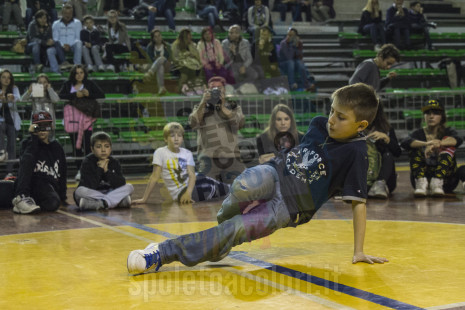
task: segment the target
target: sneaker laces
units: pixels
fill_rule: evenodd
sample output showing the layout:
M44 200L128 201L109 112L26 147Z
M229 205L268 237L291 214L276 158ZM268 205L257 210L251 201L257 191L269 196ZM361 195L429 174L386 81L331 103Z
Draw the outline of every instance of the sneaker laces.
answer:
M33 198L31 197L27 197L23 195L21 197L21 201L23 201L30 205L35 205L35 202Z
M152 252L151 253L145 254L144 255L146 262L146 269L148 269L152 267L152 266L156 264L155 272L156 271L158 271L161 266L161 260L160 255L158 250Z

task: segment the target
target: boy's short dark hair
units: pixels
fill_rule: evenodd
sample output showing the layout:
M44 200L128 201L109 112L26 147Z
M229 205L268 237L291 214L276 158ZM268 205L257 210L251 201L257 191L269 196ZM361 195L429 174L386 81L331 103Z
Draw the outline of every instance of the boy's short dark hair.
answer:
M109 142L111 146L112 144L111 136L107 133L102 131L98 131L98 132L93 133L90 140L91 144L92 149L93 148L96 142L98 141L102 141Z
M182 136L184 136L184 129L182 125L180 123L176 122L169 122L171 123L166 124L163 129L163 136L165 140L166 140L171 133L177 131L181 132Z
M82 20L83 24L84 23L89 19L93 21L94 21L94 19L92 15L85 15Z
M382 59L386 59L390 57L393 57L398 63L400 60L400 52L395 45L391 44L384 44L378 52L376 56Z
M374 119L376 115L378 107L379 101L375 91L372 86L367 85L363 83L358 83L350 85L337 89L330 98L338 100L338 104L351 108L354 112L357 121L367 120L370 124Z

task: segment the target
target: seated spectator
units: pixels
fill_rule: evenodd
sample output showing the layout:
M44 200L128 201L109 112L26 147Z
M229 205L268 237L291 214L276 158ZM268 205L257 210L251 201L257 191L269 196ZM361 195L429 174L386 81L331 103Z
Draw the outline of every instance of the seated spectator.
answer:
M304 135L297 130L296 123L293 112L286 104L278 104L272 110L268 125L262 134L261 134L256 138L258 154L259 154L259 163L262 164L274 158L281 150L294 147L298 145L303 136Z
M386 77L381 78L380 74L380 70L387 70L391 68L391 66L400 60L400 52L393 44L385 44L381 48L374 59L367 59L358 65L349 81L349 84L364 83L373 87L379 93L383 88L387 86L391 79L395 78L397 75L395 71L389 72Z
M271 28L270 21L271 21L270 16L270 12L268 7L262 4L262 0L255 0L253 6L249 7L247 16L248 26L248 31L252 36L253 39L259 35L259 31L260 27L267 26Z
M146 203L159 179L162 178L173 200L183 204L188 204L194 202L209 200L225 196L229 193L229 185L224 184L202 174L196 175L195 170L195 165L192 152L182 147L184 136L184 130L181 124L175 122L171 122L164 126L163 133L164 139L166 146L158 148L154 153L153 158L153 171L142 198L132 202L135 204L141 204Z
M76 203L80 211L91 211L117 208L128 208L132 205L130 196L134 190L133 185L126 182L124 175L123 177L121 166L118 160L111 156L112 148L112 144L111 137L106 133L101 131L93 134L90 141L92 153L86 156L80 168L81 178L79 183L73 195Z
M13 206L13 212L20 214L29 214L41 211L55 211L59 208L61 204L66 205L67 179L66 181L67 171L66 158L62 146L56 141L49 140L49 134L52 128L52 120L51 116L48 112L42 111L33 114L32 119L32 123L29 128L28 133L31 135L22 141L20 156L20 162L17 179L15 181L15 197L12 202Z
M20 0L5 0L2 7L3 12L2 17L3 18L2 23L2 31L7 31L10 24L10 19L12 12L14 17L15 23L19 30L23 32L26 31L26 26L23 20L21 10L20 4Z
M107 64L108 62L107 70L116 71L118 72L124 70L124 65L119 66L114 56L115 54L128 53L131 49L131 44L127 29L125 24L119 21L117 11L112 10L107 13L107 26L108 42L104 44L105 57Z
M239 22L240 16L240 8L235 4L233 0L216 0L216 2L215 6L219 14L220 20L221 18L221 12L223 16L227 15L228 16L230 21L235 21Z
M29 25L35 15L39 10L43 10L47 12L50 24L51 23L52 23L58 19L58 17L56 9L56 5L54 0L27 0L26 18L26 25Z
M438 100L429 100L422 108L426 125L425 127L413 131L406 139L402 141L401 146L409 152L410 164L410 177L412 185L415 189L414 194L417 197L425 197L428 193L429 188L429 195L440 197L447 193L451 193L455 188L459 181L465 181L465 165L458 168L455 155L456 148L462 144L462 139L454 129L446 126L446 116L444 107Z
M83 46L83 55L84 61L87 67L88 72L93 72L91 71L97 70L102 72L106 70L102 60L100 53L102 48L103 42L100 36L100 32L94 24L94 20L92 16L86 15L83 19L84 26L80 33L80 38L82 42Z
M19 131L21 127L21 120L18 113L16 102L20 100L20 95L19 90L15 83L13 75L8 69L2 69L0 72L0 158L2 161L7 159L12 160L16 159L16 131ZM6 177L12 176L13 170L13 162L8 162L6 166L7 175ZM5 138L6 140L6 149L5 146Z
M146 7L148 14L148 32L151 32L155 26L156 17L165 17L169 28L170 32L175 32L175 14L176 0L141 0L139 7Z
M227 60L226 67L227 69L232 70L235 82L237 83L246 82L253 82L257 80L258 74L255 69L251 67L253 60L249 41L242 37L241 27L236 24L229 27L228 37L222 41L222 46Z
M294 28L290 28L285 38L281 41L280 45L279 58L284 72L288 77L288 79L291 90L296 90L300 87L302 87L307 91L312 91L315 87L307 77L307 71L304 64L303 59L303 46L302 42L298 36L298 31ZM298 75L302 85L299 86L296 79L296 75Z
M320 22L324 22L332 18L335 18L336 13L333 7L333 0L314 0L313 3L311 10L312 17L313 21Z
M174 66L180 73L180 78L178 83L179 93L188 94L186 93L193 94L192 91L187 84L190 81L199 87L203 87L204 79L201 73L202 65L200 59L199 53L195 45L192 41L192 37L191 30L187 28L183 28L179 34L178 37L172 45L172 49Z
M21 100L23 102L32 101L32 115L41 111L49 113L51 117L51 125L52 127L49 133L48 139L51 141L54 140L55 134L54 136L56 126L55 105L60 99L58 95L55 91L50 83L49 79L47 75L42 73L38 75L35 83L31 83L27 91L22 95ZM33 87L40 88L41 92L33 91ZM39 87L33 84L37 84L42 85Z
M94 108L89 106L96 103L95 99L106 98L100 87L92 81L88 79L88 73L86 69L83 65L75 65L71 70L67 81L63 85L59 92L60 99L69 100L76 109L80 109L88 107L86 110L92 109ZM91 143L90 139L92 134L92 122L89 124L80 124L78 127L84 131L72 132L69 133L71 142L73 149L73 155L77 157L81 157L85 154L89 154L91 151ZM78 171L81 165L82 160L76 160L76 167ZM71 121L66 118L70 116L64 114L64 123ZM78 182L80 179L80 173L78 173L75 178ZM82 112L90 117L96 117L93 115L87 115L87 112Z
M216 32L225 32L225 29L223 28L220 20L218 11L215 5L215 0L196 0L196 10L198 17L207 21L209 26Z
M57 58L60 61L65 59L65 53L72 52L73 54L73 61L75 65L81 64L82 54L82 43L80 39L80 32L82 29L82 25L79 19L73 18L73 7L69 4L64 4L62 11L62 18L55 21L52 26L53 38L54 41L59 43L54 46L55 48L47 50L49 60ZM67 62L62 62L60 69L64 70L70 67ZM59 72L55 61L51 66L53 72Z
M431 22L427 22L427 21L423 13L423 7L419 1L414 1L410 3L410 9L408 13L408 17L410 22L411 32L416 33L423 34L425 39L425 44L428 50L433 50L433 47L429 31L430 28L436 28L436 24Z
M220 76L226 79L228 84L235 84L235 82L231 72L225 68L224 64L225 62L224 58L224 54L222 46L219 40L214 37L211 27L206 27L202 29L201 38L197 45L198 52L202 63L205 74L207 80L214 76Z
M358 29L358 33L365 35L370 35L375 51L379 51L382 45L386 44L386 40L384 28L384 24L382 20L382 12L379 8L379 0L368 0L366 5L363 9L360 22Z
M279 68L277 53L276 48L272 40L272 30L268 27L262 27L260 30L260 34L258 44L255 40L252 47L252 51L254 60L254 64L253 66L259 74L259 78L262 79L268 76L273 77L277 77L281 75Z
M295 4L294 2L291 9L292 13L292 20L295 21L303 21L302 16L302 12L304 12L306 17L306 21L308 22L312 22L312 14L311 7L312 5L311 0L295 0Z
M156 80L158 87L158 95L164 95L167 91L164 85L165 85L164 79L165 71L170 71L171 61L171 48L169 44L164 41L160 29L154 29L151 33L151 41L147 47L147 53L151 60L152 64L149 70L144 76L144 82L149 83L154 74L156 76Z
M395 159L400 156L402 151L400 147L394 130L390 125L387 117L384 112L383 104L380 102L378 106L378 110L375 118L365 131L367 135L368 159L369 164L367 180L369 192L368 197L385 199L395 190L397 182L397 175L395 171Z
M389 40L389 37L396 47L400 49L410 49L411 44L410 37L410 23L408 15L408 10L405 8L403 8L403 4L404 0L395 0L392 6L388 8L386 15L386 21L385 25L386 35ZM401 38L402 35L403 41Z
M55 42L52 37L52 29L48 21L47 11L40 10L36 12L33 21L29 24L27 34L27 41L26 54L32 54L33 61L34 67L34 72L41 72L44 66L47 62L47 57L49 53L46 51L50 48L55 48L59 43ZM56 68L52 68L52 71L58 69L58 65L55 59ZM54 60L53 59L49 60L49 61L52 66ZM65 61L61 58L61 62Z

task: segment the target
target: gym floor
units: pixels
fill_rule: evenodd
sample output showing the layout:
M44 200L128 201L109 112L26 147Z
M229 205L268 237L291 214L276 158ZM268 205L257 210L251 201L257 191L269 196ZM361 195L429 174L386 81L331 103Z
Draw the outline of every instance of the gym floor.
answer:
M331 198L310 222L295 228L282 229L268 237L235 247L228 257L217 263L203 263L192 268L178 263L162 266L160 272L134 276L127 273L126 258L131 250L144 248L149 242L159 242L178 235L210 228L216 224L216 214L222 201L216 201L181 206L168 200L168 192L159 184L148 204L101 212L79 213L73 204L56 212L31 215L16 215L10 210L0 210L0 296L0 309L255 309L415 309L465 309L465 206L463 189L459 186L457 194L439 198L414 199L406 168L400 167L397 188L389 200L369 200L367 206L367 231L365 241L365 253L389 258L389 262L382 265L352 264L353 238L351 206ZM147 178L129 179L136 189L133 198L140 198L145 188ZM68 192L69 203L76 185L70 182Z

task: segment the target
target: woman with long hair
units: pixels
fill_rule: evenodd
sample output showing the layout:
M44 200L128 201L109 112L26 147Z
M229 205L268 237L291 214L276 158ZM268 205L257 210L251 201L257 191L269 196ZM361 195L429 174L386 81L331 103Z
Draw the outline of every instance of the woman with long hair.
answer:
M290 148L298 145L303 135L297 129L296 123L292 109L284 104L278 104L273 108L268 125L265 129L264 132L257 137L257 148L259 156L259 162L262 163L266 162L276 156L281 149Z
M446 116L444 106L437 100L432 99L427 102L422 109L426 126L412 132L401 144L403 148L409 151L411 178L412 185L415 188L414 195L418 197L423 197L427 195L429 189L431 196L443 196L445 192L452 192L457 185L459 180L465 181L465 165L458 168L455 156L455 149L460 146L463 140L459 137L457 132L446 125Z
M97 99L106 98L103 92L99 87L99 86L92 81L88 79L88 73L84 65L76 65L71 68L68 80L63 85L59 93L60 98L64 100L69 100L76 107L80 106L79 100L84 105L89 103L88 99ZM84 130L83 137L82 146L78 143L76 143L79 137L77 133L69 133L75 157L81 157L90 153L91 149L90 138L92 134L92 123L90 126ZM76 160L76 166L79 171L82 160ZM76 175L76 180L80 180L80 174ZM65 123L68 120L64 119Z
M379 6L379 0L368 0L366 6L363 8L360 22L358 32L363 35L370 35L372 41L375 47L375 50L378 51L382 45L386 44L386 38L384 28L384 23L382 20L382 12Z
M14 160L16 157L16 132L20 129L21 121L17 109L16 102L20 100L20 95L18 87L15 84L13 75L9 70L4 69L0 71L0 151L0 161L7 160ZM7 162L7 173L12 175L13 169L13 162ZM6 139L6 150L5 147L5 137Z
M372 147L372 151L368 152L369 163L377 161L377 171L371 171L369 166L368 184L369 188L368 196L377 198L386 199L390 193L392 193L396 187L397 176L395 172L395 159L401 155L401 150L394 130L391 126L386 116L382 103L379 103L376 116L372 123L366 128L368 150Z
M201 32L201 38L197 45L198 52L202 63L207 81L214 76L220 76L224 78L228 84L235 84L234 78L229 70L226 69L224 65L225 61L223 48L219 40L215 38L211 27L204 27Z

